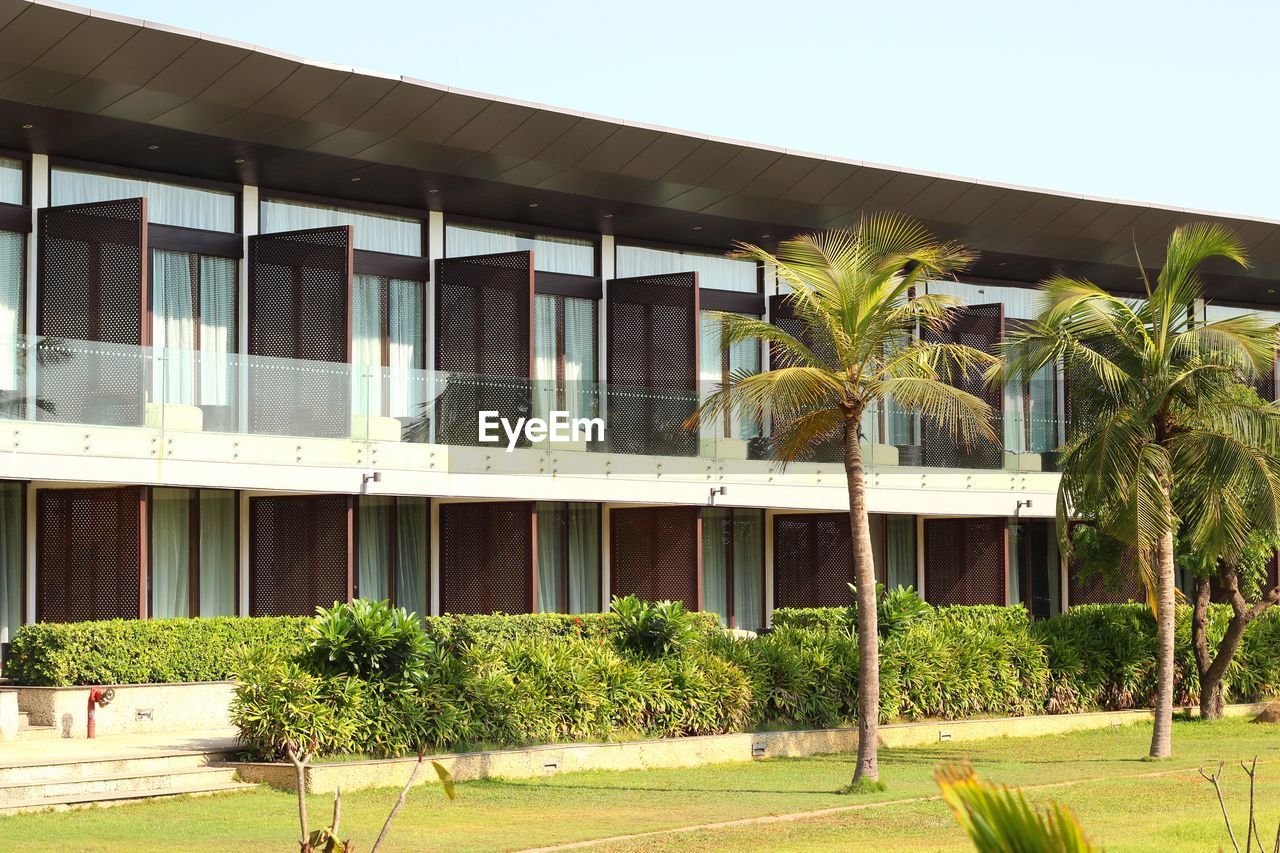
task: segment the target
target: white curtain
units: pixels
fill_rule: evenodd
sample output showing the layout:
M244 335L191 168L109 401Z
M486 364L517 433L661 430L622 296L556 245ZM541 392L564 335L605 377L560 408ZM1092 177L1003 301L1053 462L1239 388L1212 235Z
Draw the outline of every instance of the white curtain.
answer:
M150 613L153 618L176 618L190 616L190 535L191 491L187 489L157 488L152 490L151 513L151 602Z
M763 546L764 540L764 511L757 509L735 509L733 529L734 614L736 627L747 630L757 630L763 627L762 621L764 574Z
M1018 522L1012 519L1007 522L1007 573L1008 597L1010 605L1024 603L1024 595L1022 587L1022 576L1023 575L1021 537L1025 534Z
M561 608L562 572L564 555L566 520L562 504L541 502L536 505L537 523L538 613L560 612Z
M902 586L915 588L917 584L916 517L911 515L885 515L886 587L891 588Z
M381 277L361 274L354 277L352 314L353 412L357 415L376 415L382 412L381 385L382 361L381 330Z
M727 573L728 569L728 539L731 534L731 510L722 508L703 508L702 513L703 545L703 593L702 610L717 614L723 627L728 625Z
M199 617L235 616L237 612L236 581L238 555L237 526L238 504L237 495L234 491L205 489L199 492L200 531L199 554Z
M24 521L22 510L23 483L14 482L0 482L0 643L8 643L22 622L22 597Z
M723 383L722 325L716 318L707 312L701 312L699 320L701 337L699 375L699 399L704 400ZM702 438L718 438L725 435L723 415L712 417L701 418L700 431Z
M1056 364L1044 365L1026 384L1014 382L1006 385L1004 391L1004 424L1003 433L1005 449L1012 452L1042 453L1054 450L1058 445L1057 393L1056 384Z
M617 245L616 250L616 273L619 278L689 272L697 272L699 288L755 293L759 290L757 267L755 261L728 258L721 255L635 246Z
M363 496L359 499L358 514L358 589L360 598L380 601L389 598L388 584L390 560L390 528L394 499L387 496Z
M427 540L429 521L428 503L426 498L410 497L398 497L396 517L397 525L396 605L424 617L428 615L428 555Z
M426 391L422 371L425 364L423 282L391 278L388 282L388 350L387 415L393 417L416 417L422 415Z
M260 229L262 233L269 233L347 225L353 226L354 249L415 256L422 256L422 222L417 219L364 212L343 208L276 199L263 199L260 204Z
M19 366L19 342L23 333L22 329L24 277L24 251L25 239L23 235L10 232L0 232L0 392L19 390L21 378ZM0 177L5 173L0 169Z
M565 297L562 303L564 314L565 355L564 378L567 386L566 405L571 417L596 417L599 413L597 402L596 306L594 300L577 297Z
M153 345L158 366L153 372L153 401L174 404L192 405L196 402L196 309L198 263L196 255L155 249L152 254Z
M929 281L926 285L927 292L933 294L937 293L950 295L956 298L964 305L975 305L999 303L1004 306L1004 315L1006 319L1024 319L1028 320L1037 318L1045 306L1043 297L1038 289L1033 287L1017 287L950 281Z
M19 205L24 204L24 186L25 174L24 163L18 160L6 158L0 158L0 202Z
M200 325L199 358L200 362L199 379L200 388L199 401L203 406L230 406L235 402L235 372L234 355L237 350L236 305L237 263L234 259L209 256L199 256L199 313Z
M51 172L50 203L54 206L143 197L147 200L147 218L150 223L178 226L209 231L232 232L237 231L236 214L236 197L232 193L56 167Z
M557 297L538 293L534 302L534 340L535 348L533 413L535 417L546 419L550 410L557 408L557 334Z
M535 270L585 276L595 276L595 245L589 240L547 235L526 234L513 231L448 224L445 230L445 253L447 257L462 257L520 251L533 251Z
M601 573L600 526L601 522L599 505L591 503L568 503L566 509L568 522L567 531L567 546L569 550L569 612L575 614L599 612L601 607L601 595L600 591Z

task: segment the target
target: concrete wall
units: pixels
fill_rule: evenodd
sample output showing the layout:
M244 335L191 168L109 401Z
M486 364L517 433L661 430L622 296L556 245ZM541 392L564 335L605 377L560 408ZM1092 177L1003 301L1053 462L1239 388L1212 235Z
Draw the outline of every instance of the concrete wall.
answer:
M116 685L111 704L96 710L96 734L107 735L224 730L230 729L229 707L233 692L232 682L201 682L178 684ZM55 726L66 738L86 738L89 688L17 687L5 692L16 694L18 710L26 712L32 725ZM0 715L4 707L0 699Z
M575 771L674 768L747 762L761 758L797 757L853 751L857 745L856 729L819 730L748 733L614 743L536 746L522 749L430 756L448 769L456 781L471 781L488 778L524 779ZM973 741L997 737L1031 737L1133 724L1151 718L1148 710L1063 715L893 724L880 727L881 745L887 748L915 747L945 742ZM344 791L405 785L416 758L316 764L307 769L307 790L316 793L331 793L340 786ZM240 763L237 769L242 780L289 790L297 788L293 765L276 763ZM1227 706L1229 716L1257 715L1268 703L1262 703ZM436 773L429 767L420 772L416 785L436 783Z

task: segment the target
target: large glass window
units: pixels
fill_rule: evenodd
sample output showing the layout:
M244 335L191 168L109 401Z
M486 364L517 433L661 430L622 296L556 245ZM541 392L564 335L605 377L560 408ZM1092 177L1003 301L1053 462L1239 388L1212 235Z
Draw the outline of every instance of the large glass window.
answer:
M723 625L746 630L757 630L763 626L764 546L764 511L759 509L714 507L702 509L703 563L703 609L718 614Z
M1004 445L1006 451L1017 453L1044 453L1056 450L1059 446L1058 387L1058 368L1056 364L1047 364L1026 382L1014 382L1006 385L1004 393Z
M382 496L361 496L358 503L357 556L357 593L359 597L374 600L387 600L421 616L428 615L428 567L427 534L429 522L427 499L416 497Z
M0 158L0 203L22 205L25 201L24 185L25 181L25 162L9 158Z
M520 251L533 251L535 270L584 276L595 276L595 243L588 239L446 223L445 236L445 257L462 257Z
M357 366L354 395L355 414L405 418L417 417L422 414L424 395L423 377L415 372L425 368L424 317L424 286L423 282L359 273L354 278L353 307L353 363Z
M873 562L876 568L876 575L889 590L899 587L917 588L916 516L912 515L898 515L870 514L869 519L873 553Z
M354 248L362 250L404 255L419 256L423 254L422 220L298 201L275 199L263 199L260 205L260 229L262 233L269 233L348 225L353 226Z
M50 202L54 206L142 197L147 200L147 218L150 223L232 233L237 231L235 194L165 182L117 176L55 166L51 172Z
M597 416L596 302L592 299L543 294L536 294L534 323L535 355L534 376L536 381L535 416L545 418L551 409L567 411L572 418Z
M999 303L1004 306L1003 314L1006 319L1020 319L1027 320L1036 319L1045 306L1043 297L1037 288L996 285L941 280L927 282L926 286L927 292L932 294L939 293L953 296L965 305L979 305Z
M1010 520L1008 527L1008 586L1010 604L1024 604L1033 617L1039 619L1048 618L1061 612L1061 564L1055 523L1050 520Z
M238 561L237 521L238 494L232 491L173 488L153 488L150 502L151 545L150 554L150 615L154 618L164 618L232 616L236 614L236 580Z
M720 255L699 252L624 245L617 245L616 250L616 275L621 278L674 273L697 272L699 288L755 293L759 291L758 267L754 261L730 258Z
M727 349L723 347L722 324L713 314L704 311L701 317L700 396L704 398L719 387L728 386L733 376L745 373L758 373L761 368L761 345L759 340L740 341L729 345ZM751 439L761 434L760 424L741 412L725 412L716 423L703 423L702 430L703 436L720 438Z
M0 644L8 643L22 622L23 548L25 521L23 511L23 499L24 483L0 481Z
M19 342L23 333L24 253L25 235L9 232L0 232L0 417L10 416L2 405L6 399L12 400L21 383L21 372L19 352Z
M232 430L231 415L234 399L234 355L236 351L236 314L237 264L234 259L155 249L152 254L152 341L159 364L153 375L153 399L176 405L199 405L204 411L204 429L218 431Z
M601 576L600 509L598 504L538 502L536 506L537 519L538 612L588 613L599 612L601 603L600 580Z

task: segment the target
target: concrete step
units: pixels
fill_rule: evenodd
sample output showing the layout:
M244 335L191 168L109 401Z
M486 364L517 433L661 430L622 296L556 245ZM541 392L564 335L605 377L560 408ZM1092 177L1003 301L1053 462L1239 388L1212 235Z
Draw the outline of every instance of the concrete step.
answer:
M52 726L31 725L20 722L18 729L18 738L25 740L38 740L42 739L51 740L61 739L61 734L56 727Z
M156 750L150 753L140 751L117 755L96 754L86 749L82 751L74 749L70 753L56 759L14 761L6 765L0 750L0 786L44 782L58 782L79 779L106 778L180 772L207 767L230 757L229 751L177 750ZM60 745L65 746L73 742L61 738Z
M143 800L189 796L197 796L254 790L256 785L236 782L221 782L187 787L177 787L155 790L132 790L47 797L18 803L0 803L0 817L15 813L50 810L55 811L116 805Z
M91 776L58 780L38 780L0 784L0 808L23 805L29 802L53 799L67 799L91 795L95 796L111 793L202 789L236 782L235 768L228 766L206 766L173 771L163 771L113 775Z
M28 712L23 711L19 711L18 715L19 725L19 729L29 727L30 721Z

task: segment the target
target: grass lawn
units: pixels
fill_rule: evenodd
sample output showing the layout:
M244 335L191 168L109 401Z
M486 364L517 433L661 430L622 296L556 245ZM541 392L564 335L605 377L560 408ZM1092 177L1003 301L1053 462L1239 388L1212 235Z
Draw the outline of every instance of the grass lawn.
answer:
M1150 736L1149 724L1034 739L1007 739L880 752L885 792L854 797L836 793L851 773L851 756L782 759L684 770L577 773L535 780L460 784L456 801L450 802L434 787L415 788L395 824L387 850L510 850L741 819L863 804L890 804L796 820L638 838L607 844L605 850L728 849L967 849L967 845L942 802L890 802L937 795L931 772L940 762L967 757L985 778L1015 786L1073 783L1027 793L1033 801L1052 797L1072 807L1094 841L1110 850L1202 850L1228 846L1213 790L1195 771L1200 763L1227 760L1226 789L1242 845L1248 780L1235 762L1259 756L1259 826L1271 848L1280 814L1280 728L1231 720L1209 723L1178 721L1174 730L1175 759L1156 763L1142 761ZM0 819L0 841L28 850L176 850L181 849L284 850L296 840L296 804L292 795L264 789L252 793L141 804L67 813L19 815ZM342 834L367 851L397 793L390 788L344 795ZM328 822L331 799L317 796L309 801L314 823Z

